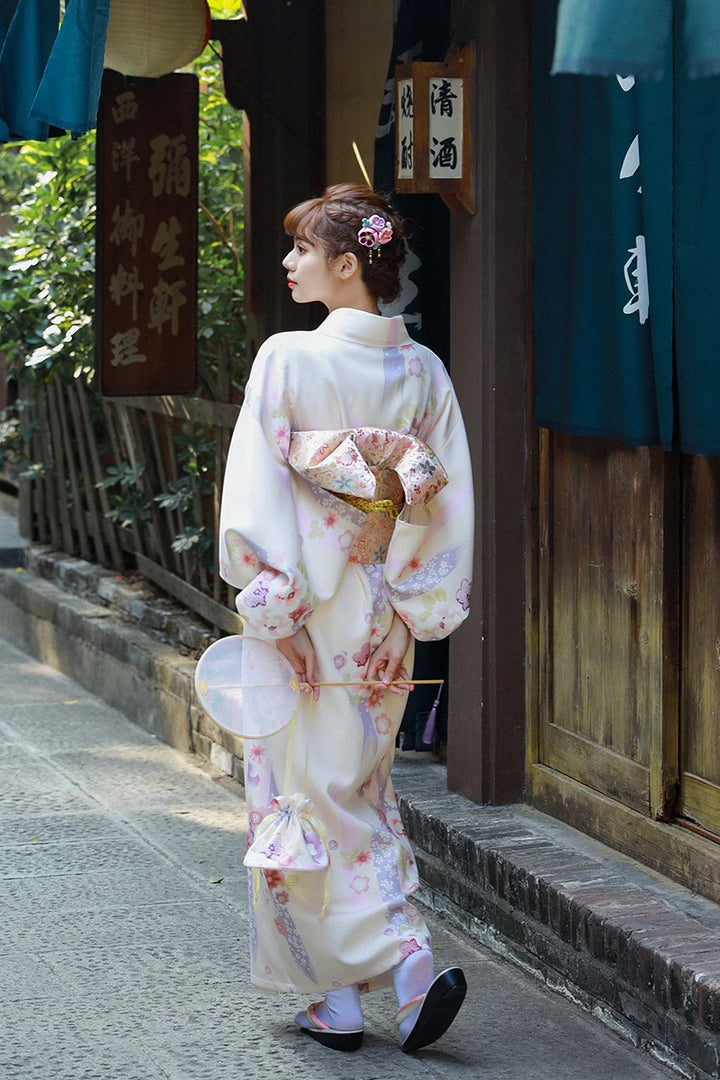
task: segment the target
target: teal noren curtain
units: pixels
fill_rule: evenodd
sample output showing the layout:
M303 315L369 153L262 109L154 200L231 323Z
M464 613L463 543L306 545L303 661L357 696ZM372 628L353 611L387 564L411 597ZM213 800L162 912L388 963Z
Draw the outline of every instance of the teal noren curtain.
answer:
M555 4L536 0L534 14L533 71L533 225L534 303L538 424L554 429L720 456L720 261L717 256L720 227L720 78L688 80L685 41L691 9L687 4L685 20L672 19L671 62L652 79L639 79L626 69L610 76L550 75L555 41ZM622 5L639 13L644 0Z
M671 69L673 22L679 24L684 56L684 73L693 78L720 74L720 4L716 0L587 0L559 0L553 72L609 75L632 72L638 77L660 78Z

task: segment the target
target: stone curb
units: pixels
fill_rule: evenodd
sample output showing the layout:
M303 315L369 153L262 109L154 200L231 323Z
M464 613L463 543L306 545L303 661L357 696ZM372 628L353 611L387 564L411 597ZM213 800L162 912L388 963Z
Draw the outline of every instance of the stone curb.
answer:
M183 751L200 754L227 775L242 782L242 741L217 725L197 704L192 685L197 656L213 638L210 629L134 574L127 578L82 560L41 547L31 547L26 556L27 569L0 570L0 633L47 663L69 675L93 693L172 746Z
M720 1078L720 906L693 894L567 826L526 807L482 808L446 790L444 769L432 764L417 765L400 755L393 774L402 815L416 851L422 879L422 900L457 926L582 1005L608 1025L693 1080ZM195 704L192 689L195 655L210 639L210 630L139 580L127 581L82 560L35 548L29 550L27 571L0 570L0 634L75 679L89 690L180 750L198 753L225 773L242 782L241 741L217 726Z
M96 599L102 604L113 609L128 622L141 626L144 631L172 645L176 645L181 652L194 653L207 645L210 635L208 627L171 600L138 574L122 575L75 557L71 557L43 546L33 546L27 549L26 565L28 570L41 579L53 581L67 592Z
M395 771L401 813L416 850L426 902L475 938L509 956L554 988L570 995L610 1026L693 1080L720 1076L720 908L584 835L528 807L479 808L459 796L440 792L439 779L400 764Z

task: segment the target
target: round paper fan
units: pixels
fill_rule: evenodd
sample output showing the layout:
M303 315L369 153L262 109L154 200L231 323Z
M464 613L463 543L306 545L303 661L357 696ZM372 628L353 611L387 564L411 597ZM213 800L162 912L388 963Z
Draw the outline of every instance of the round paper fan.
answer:
M298 682L292 667L284 656L271 645L261 640L239 636L230 636L214 642L201 656L195 672L195 687L201 703L210 716L224 728L245 738L263 738L280 730L290 722L298 700Z

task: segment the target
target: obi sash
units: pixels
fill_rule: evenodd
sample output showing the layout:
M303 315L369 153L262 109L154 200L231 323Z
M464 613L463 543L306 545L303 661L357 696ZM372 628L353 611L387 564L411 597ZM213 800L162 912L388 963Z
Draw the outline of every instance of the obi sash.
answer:
M348 558L355 563L381 563L385 561L397 518L406 504L425 505L448 483L448 476L432 449L411 435L369 427L335 431L313 430L292 432L287 463L302 477L366 514L366 521Z

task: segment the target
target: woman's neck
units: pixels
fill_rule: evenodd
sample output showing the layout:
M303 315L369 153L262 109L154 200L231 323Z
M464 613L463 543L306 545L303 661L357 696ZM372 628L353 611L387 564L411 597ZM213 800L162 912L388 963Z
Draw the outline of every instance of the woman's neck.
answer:
M367 312L373 314L379 315L377 299L361 279L342 283L343 287L338 289L331 302L326 305L329 313L343 307Z

